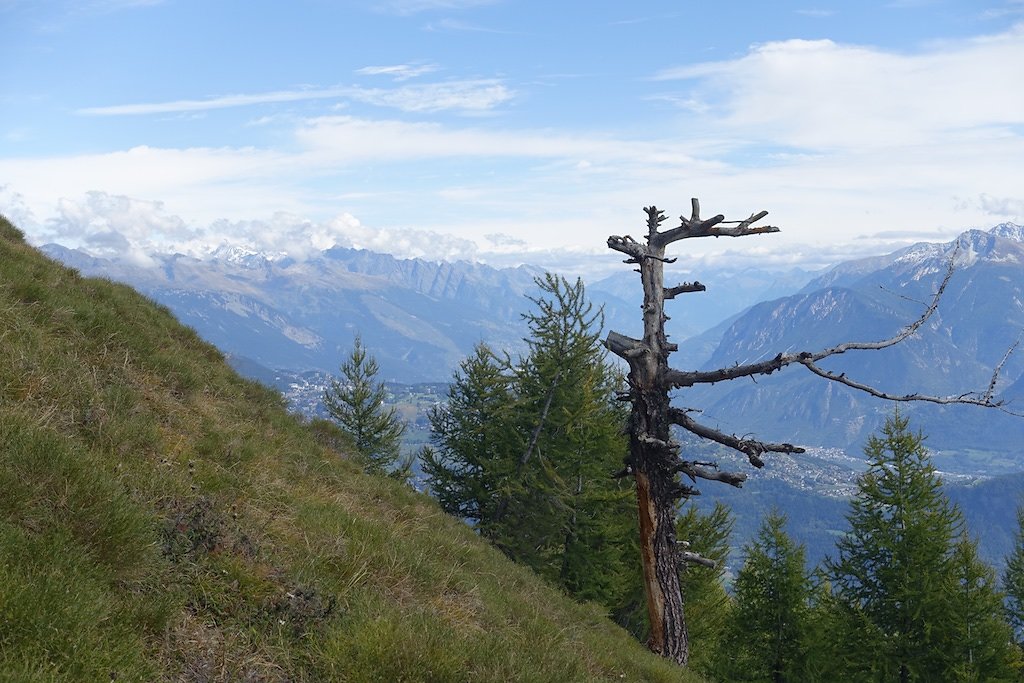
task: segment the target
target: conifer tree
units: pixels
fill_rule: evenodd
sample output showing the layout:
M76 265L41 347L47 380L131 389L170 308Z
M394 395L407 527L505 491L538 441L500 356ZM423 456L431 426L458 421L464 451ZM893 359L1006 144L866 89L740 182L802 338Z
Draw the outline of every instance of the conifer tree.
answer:
M1006 605L1007 618L1013 628L1018 639L1024 631L1024 505L1017 508L1017 521L1018 525L1013 549L1007 559L1003 577L1003 586L1007 596Z
M327 412L351 438L368 472L381 474L387 472L399 462L405 425L398 417L394 407L386 407L384 403L387 395L383 382L377 381L379 366L363 345L360 337L356 336L353 348L348 358L341 364L340 369L343 380L333 379L322 397ZM407 465L398 469L408 469Z
M954 621L951 637L945 649L951 660L953 676L949 680L970 681L1012 680L1013 676L1012 664L1014 660L1012 628L1004 618L1002 593L996 588L994 570L978 558L977 543L963 532L956 543L952 554L953 588L950 594Z
M838 611L837 653L845 677L909 681L943 681L965 676L970 680L988 680L1003 671L1001 655L980 653L1000 651L998 630L999 608L992 598L991 585L969 542L956 546L963 524L960 512L948 502L923 443L923 436L909 431L907 419L897 413L882 427L882 435L871 437L865 449L870 469L861 477L848 519L851 531L837 543L838 559L827 563Z
M496 510L503 482L511 476L515 467L515 454L521 451L523 444L511 422L513 408L516 402L511 375L486 344L481 343L476 346L472 355L463 360L448 389L446 405L433 408L429 415L434 448L427 449L421 459L423 471L429 483L431 493L448 513L471 522L483 537L495 540Z
M729 619L724 642L725 664L731 680L783 682L803 680L805 675L806 637L809 626L809 607L812 589L805 565L805 548L793 541L785 532L786 517L774 508L763 522L756 538L744 548L745 560L734 581L735 603Z
M723 584L730 548L729 541L734 525L734 520L729 507L718 501L710 512L701 513L695 505L687 505L676 521L677 538L685 538L685 550L711 562L714 566L685 564L680 569L680 584L686 604L689 637L693 647L693 656L688 664L696 671L712 679L718 678L717 662L723 651L725 630L730 614L730 600Z
M579 598L596 600L618 613L627 604L637 579L635 535L632 528L632 493L627 484L611 478L627 451L623 430L625 411L613 400L618 374L607 362L599 340L603 315L586 300L584 286L550 274L536 280L541 294L529 298L535 308L524 315L529 332L527 354L517 362L500 361L482 348L464 362L454 380L447 405L431 414L434 450L424 465L429 483L445 510L472 520L480 531L511 558L527 565Z

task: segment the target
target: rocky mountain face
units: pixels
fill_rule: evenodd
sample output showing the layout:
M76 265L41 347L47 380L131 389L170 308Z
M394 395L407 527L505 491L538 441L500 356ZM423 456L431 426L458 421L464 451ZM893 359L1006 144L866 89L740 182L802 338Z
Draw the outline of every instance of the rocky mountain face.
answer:
M970 230L948 244L918 244L885 256L840 264L812 281L796 294L755 305L728 326L704 367L709 369L768 358L780 352L813 351L847 341L877 341L891 337L923 312L953 260L956 269L934 316L910 338L888 350L851 352L829 359L828 368L891 393L918 392L945 396L986 389L997 366L1024 331L1024 244L1022 227L1005 223L989 231ZM766 377L685 391L679 402L704 410L704 421L737 433L755 433L767 439L858 450L893 409L892 404L817 377L796 366ZM977 457L990 462L992 453L1015 453L1024 435L1024 418L970 406L940 406L914 403L900 408L913 416L913 424L929 435L929 445L938 452L957 456L940 465L968 469ZM1007 358L996 386L997 394L1008 400L1024 397L1024 352ZM1019 464L1007 462L1008 469L1021 469ZM1015 409L1024 412L1020 399Z

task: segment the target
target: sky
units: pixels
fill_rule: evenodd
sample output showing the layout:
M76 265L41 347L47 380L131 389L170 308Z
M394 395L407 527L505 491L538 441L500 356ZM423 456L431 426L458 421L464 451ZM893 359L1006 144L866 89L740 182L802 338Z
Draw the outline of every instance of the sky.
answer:
M474 259L501 266L527 262L575 273L621 265L606 245L608 235L643 235L643 206L656 205L672 217L690 213L690 197L699 197L703 215L741 219L763 209L782 233L758 237L687 240L672 247L683 263L819 267L844 259L883 253L917 241L949 240L964 229L1024 219L1024 0L906 0L839 2L534 2L511 0L247 0L0 0L0 211L21 227L33 243L55 242L145 264L155 250L201 255L228 245L303 258L336 244L429 259Z

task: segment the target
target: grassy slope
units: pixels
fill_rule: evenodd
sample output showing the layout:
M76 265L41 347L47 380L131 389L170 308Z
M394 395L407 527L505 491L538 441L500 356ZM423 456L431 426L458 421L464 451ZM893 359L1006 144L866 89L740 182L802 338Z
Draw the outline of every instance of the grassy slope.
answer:
M304 425L287 415L278 396L235 375L217 352L163 309L123 286L79 276L38 254L0 217L0 680L173 680L178 681L397 680L690 680L684 673L653 656L589 605L577 605L497 553L428 499L389 481L367 477L330 446L341 442L328 428Z

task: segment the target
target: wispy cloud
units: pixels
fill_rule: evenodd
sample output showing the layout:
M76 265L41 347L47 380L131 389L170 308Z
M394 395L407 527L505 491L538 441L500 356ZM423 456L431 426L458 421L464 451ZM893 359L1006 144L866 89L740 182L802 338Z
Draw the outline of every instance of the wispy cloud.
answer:
M495 4L500 0L388 0L377 5L380 10L401 15L410 15L430 11L453 11L469 9L476 7Z
M798 9L794 12L799 15L817 18L824 18L836 15L836 10L831 10L816 8L807 8L805 9Z
M981 194L978 199L978 203L982 209L987 213L995 216L1012 218L1016 220L1020 220L1024 219L1024 199L1020 198L1000 197L993 197L986 194Z
M203 99L180 100L151 103L136 103L84 108L77 110L78 114L96 116L115 116L156 114L201 111L275 103L322 99L335 99L350 96L353 90L349 87L276 91L253 94L235 94Z
M445 110L457 110L469 112L477 112L488 111L512 99L515 94L499 81L491 79L445 82L404 87L393 89L360 89L352 93L351 97L359 101L380 106L396 108L408 112L435 112Z
M94 0L86 4L86 6L96 11L107 12L117 11L125 9L130 9L138 7L148 7L163 4L166 0Z
M355 74L373 76L378 75L390 76L397 81L403 81L437 71L439 67L435 64L420 64L416 65L402 64L397 65L383 66L369 66L358 69Z
M984 20L999 19L1010 17L1016 17L1024 15L1024 0L1006 0L1002 6L987 8L981 13L980 18Z
M513 35L513 32L486 27L456 19L446 18L425 25L423 29L427 31L450 32L470 32L509 35Z
M388 89L351 86L316 89L289 90L250 94L235 94L212 98L149 103L138 103L82 108L75 113L90 116L126 116L194 112L267 104L328 99L346 99L413 112L433 112L451 109L473 111L487 110L513 98L513 92L495 78L459 81L449 81Z

